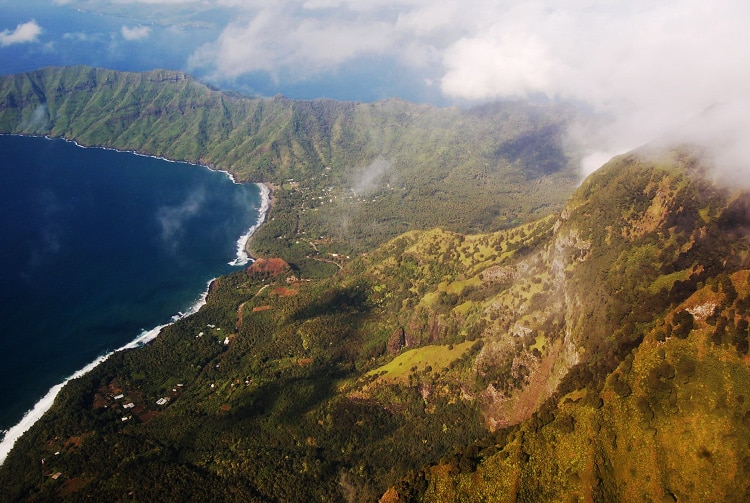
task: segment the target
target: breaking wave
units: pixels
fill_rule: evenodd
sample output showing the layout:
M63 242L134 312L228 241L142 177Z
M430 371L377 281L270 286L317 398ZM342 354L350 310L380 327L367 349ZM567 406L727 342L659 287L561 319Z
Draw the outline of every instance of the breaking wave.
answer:
M262 225L265 220L267 212L270 206L270 189L264 184L258 184L260 190L261 204L258 213L258 218L255 224L243 235L237 240L237 255L235 259L229 263L229 265L236 266L242 266L247 264L252 260L246 249L248 241L255 231Z

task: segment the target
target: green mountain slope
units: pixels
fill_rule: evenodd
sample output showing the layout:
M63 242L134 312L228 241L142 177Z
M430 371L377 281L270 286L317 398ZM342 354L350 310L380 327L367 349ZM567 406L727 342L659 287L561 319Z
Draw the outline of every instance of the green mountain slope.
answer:
M388 492L386 501L401 498L425 501L588 501L746 501L750 488L747 479L750 426L746 397L750 389L750 372L747 355L750 288L748 284L747 193L732 194L713 188L702 176L705 170L694 157L678 152L668 156L630 155L617 159L590 177L571 199L558 224L555 249L562 254L566 280L561 293L566 309L563 333L575 349L577 361L547 402L531 417L414 474Z
M750 377L746 361L750 296L748 252L748 193L732 193L711 185L698 155L683 149L659 155L645 151L618 157L586 180L558 215L494 233L468 235L440 229L408 232L351 261L330 279L302 279L283 260L265 260L216 282L202 311L169 327L149 346L117 355L64 389L52 410L23 437L0 470L0 483L11 500L114 499L177 501L356 500L494 501L621 500L704 500L707 493L728 500L743 500L747 486Z
M294 101L283 98L253 99L216 91L179 72L161 70L142 73L129 73L82 67L48 69L0 78L0 132L46 135L71 139L86 145L110 147L198 163L231 172L240 181L267 182L276 188L273 219L255 237L253 247L259 255L282 255L309 274L326 266L310 258L327 253L349 254L368 249L406 230L430 228L439 225L458 232L497 230L533 220L560 208L577 183L575 146L566 141L565 127L577 112L570 107L532 106L520 103L486 106L476 110L442 109L395 100L372 103L337 102L332 100Z
M543 501L591 500L599 501L747 501L750 489L748 484L750 424L746 399L750 384L747 355L747 314L749 270L741 270L724 280L724 286L705 286L658 321L659 327L646 332L644 340L608 377L600 389L590 387L559 395L555 402L527 421L432 465L388 493L389 499L398 494L423 501ZM683 329L686 318L694 320L691 330Z

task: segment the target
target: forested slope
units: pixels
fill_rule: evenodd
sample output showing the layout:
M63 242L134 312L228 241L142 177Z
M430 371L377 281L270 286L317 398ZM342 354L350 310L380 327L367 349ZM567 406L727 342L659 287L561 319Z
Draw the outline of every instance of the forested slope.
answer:
M272 220L258 232L253 245L258 254L282 255L307 273L336 271L311 258L331 252L346 255L368 249L405 230L430 228L439 225L458 232L492 231L529 221L559 209L576 184L577 151L564 132L577 111L565 106L536 106L520 103L489 105L474 110L442 109L393 99L375 103L338 102L330 100L294 101L283 98L248 98L214 90L180 72L161 70L142 73L127 73L84 67L46 69L0 78L0 132L70 138L84 145L109 147L203 164L232 172L239 181L269 182L276 189Z

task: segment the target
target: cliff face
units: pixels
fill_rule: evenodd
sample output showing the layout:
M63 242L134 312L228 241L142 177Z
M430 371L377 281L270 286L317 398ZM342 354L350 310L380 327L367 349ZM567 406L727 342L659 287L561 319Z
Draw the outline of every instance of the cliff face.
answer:
M483 501L556 501L567 498L608 501L660 500L669 501L744 501L750 486L741 475L747 471L750 411L745 400L750 387L747 350L750 293L748 262L747 213L739 210L748 196L712 186L704 177L708 169L695 157L678 150L655 162L649 153L634 153L614 160L594 174L576 191L556 224L554 236L545 252L550 259L549 278L562 271L552 300L542 303L558 314L560 322L557 332L561 345L567 345L569 357L554 359L563 376L551 399L515 425L457 454L414 474L387 494L429 501ZM542 356L536 370L547 370Z
M427 501L557 501L567 498L607 501L661 500L666 501L747 501L748 444L750 428L746 397L750 387L747 353L747 328L748 270L741 270L723 280L725 286L706 286L668 312L655 328L645 331L643 341L598 385L592 383L568 393L560 393L554 402L523 423L427 468L390 492ZM724 289L737 292L741 306L729 297ZM694 319L684 331L685 319Z

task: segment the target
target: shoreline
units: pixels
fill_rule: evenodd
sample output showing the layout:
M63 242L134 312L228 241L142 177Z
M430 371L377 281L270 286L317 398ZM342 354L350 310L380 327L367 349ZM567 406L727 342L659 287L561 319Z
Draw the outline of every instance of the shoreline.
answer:
M179 312L171 317L171 321L157 326L149 330L144 330L131 341L116 349L103 354L59 383L53 386L26 412L18 423L4 431L0 431L0 466L3 464L18 439L32 427L52 406L58 394L69 381L84 376L117 352L142 347L155 339L164 328L182 319L197 313L207 302L207 298L211 285L217 278L208 281L204 290L185 312ZM271 205L271 188L267 183L251 182L259 187L261 200L257 219L250 229L237 240L237 253L236 258L227 264L239 267L247 264L254 260L247 251L247 246L254 232L264 223ZM170 160L165 158L126 150L120 150L108 147L91 147L79 144L75 140L51 137L47 135L31 135L4 133L4 135L43 138L50 140L62 140L73 144L81 148L98 148L148 157L165 161L203 167L212 171L225 174L233 183L240 184L230 172L191 162Z
M70 381L85 375L107 360L111 356L117 352L130 349L136 349L154 340L160 334L161 330L179 320L196 313L205 305L210 286L216 278L208 282L205 290L186 312L172 316L172 321L157 326L149 330L143 330L136 338L124 345L112 351L106 353L98 357L93 361L52 387L32 408L25 413L23 417L17 424L6 430L0 442L0 466L3 464L18 439L36 423L52 406L56 397L65 385Z
M258 210L258 218L255 224L243 235L236 241L237 251L237 255L235 259L228 264L232 266L243 266L255 260L248 252L248 244L252 236L265 221L271 205L271 190L268 184L262 183L256 183L260 190L261 204Z

